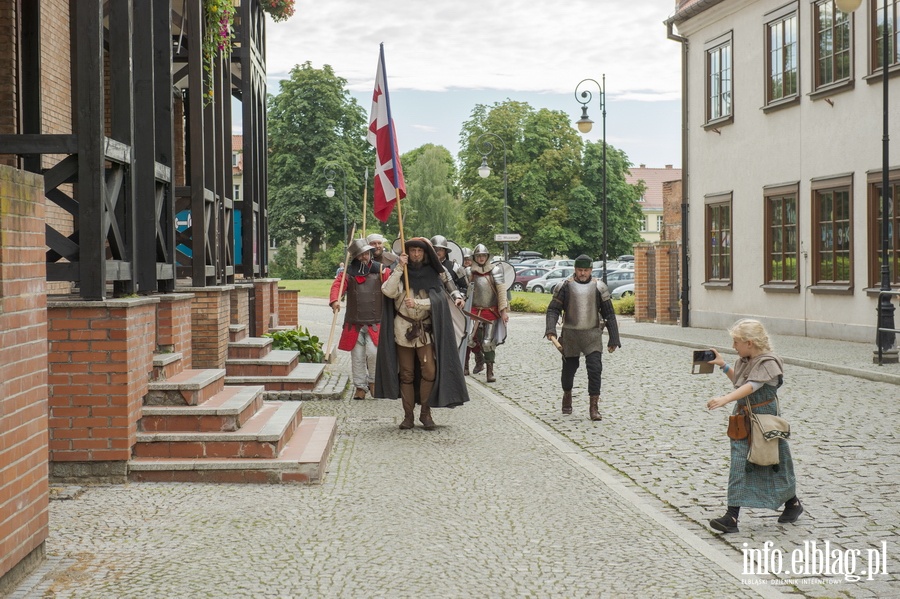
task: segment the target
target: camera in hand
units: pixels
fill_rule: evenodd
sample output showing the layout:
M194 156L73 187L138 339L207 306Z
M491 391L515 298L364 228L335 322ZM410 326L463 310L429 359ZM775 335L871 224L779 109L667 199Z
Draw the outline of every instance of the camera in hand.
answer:
M715 359L715 354L711 349L704 350L694 350L693 352L692 369L691 374L708 374L714 372L714 365L709 363L710 361Z
M695 350L693 353L693 362L708 362L715 359L715 353L711 350Z

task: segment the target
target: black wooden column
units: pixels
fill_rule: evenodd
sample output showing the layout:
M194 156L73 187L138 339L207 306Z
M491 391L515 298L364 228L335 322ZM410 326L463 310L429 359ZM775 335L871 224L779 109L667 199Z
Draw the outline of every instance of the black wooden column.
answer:
M205 197L206 183L204 145L204 79L202 45L203 17L201 0L187 0L188 74L188 119L189 133L188 164L190 193L191 227L191 268L192 286L199 287L206 287L206 260L208 244L207 217Z
M157 290L161 292L171 292L175 290L176 267L175 232L174 155L174 122L172 72L173 53L172 40L172 11L171 0L139 0L152 4L154 89L155 155L158 182L160 187L157 191L157 230L155 251L158 268Z
M120 237L110 244L113 254L112 258L118 260L122 266L113 277L116 295L131 294L136 291L136 276L135 259L141 250L136 244L137 216L136 209L136 192L134 172L134 138L135 116L134 103L132 38L134 33L132 0L121 0L110 3L109 10L110 103L111 123L111 138L127 146L127 163L115 165L111 168L121 170L121 187L117 197L108 197L110 214L115 214L116 226L110 226L110 234Z
M81 297L87 299L106 299L106 266L105 235L101 227L105 218L106 192L104 173L104 108L102 0L79 0L70 4L76 10L75 27L76 48L75 57L77 100L74 112L78 152L78 179L77 188L79 244L77 276Z

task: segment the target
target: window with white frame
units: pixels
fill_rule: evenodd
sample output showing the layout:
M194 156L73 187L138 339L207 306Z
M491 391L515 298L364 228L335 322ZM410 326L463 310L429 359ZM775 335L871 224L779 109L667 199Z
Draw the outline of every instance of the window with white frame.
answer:
M792 4L773 14L774 19L766 24L767 34L767 104L783 101L799 97L799 53L798 30L798 13L796 4Z
M648 219L646 214L642 214L639 221L640 232L647 232Z
M241 186L237 184L234 185L233 200L236 201L240 201L241 199Z
M659 231L663 231L664 221L663 215L657 215L656 218L656 230Z
M706 124L714 124L730 119L733 114L733 70L732 47L732 34L730 33L715 39L706 45Z

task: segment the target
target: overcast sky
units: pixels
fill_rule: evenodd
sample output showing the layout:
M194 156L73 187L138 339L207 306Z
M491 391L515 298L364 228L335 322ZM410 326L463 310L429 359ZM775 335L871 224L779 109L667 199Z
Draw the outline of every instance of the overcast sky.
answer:
M607 78L607 141L627 152L632 162L655 166L680 165L680 45L667 39L663 21L673 12L675 0L571 0L560 2L477 0L386 0L379 2L358 0L296 1L296 14L286 22L267 24L267 73L270 93L278 94L278 80L286 77L293 66L309 60L316 69L328 63L347 84L368 115L380 42L384 42L388 83L400 150L406 152L427 142L443 145L456 155L460 128L476 104L491 104L509 99L529 102L533 107L563 110L576 120L581 112L574 92L579 80ZM596 86L589 110L596 124L588 139L600 139L600 112Z

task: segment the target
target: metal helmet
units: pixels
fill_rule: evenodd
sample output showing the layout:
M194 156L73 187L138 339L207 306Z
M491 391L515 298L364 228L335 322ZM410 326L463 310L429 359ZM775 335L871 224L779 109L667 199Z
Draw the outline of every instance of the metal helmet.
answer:
M355 259L361 254L366 251L369 251L375 249L370 245L368 244L366 240L362 239L355 239L348 247L348 251L350 254L351 259Z
M490 255L490 253L487 248L484 244L478 244L474 249L473 255L477 256L482 254L485 255Z
M373 233L367 236L366 240L370 245L374 242L379 242L383 243L386 241L385 237L377 233Z
M467 247L463 247L461 251L464 259L469 258L473 258L474 254L472 249Z
M445 236L441 235L436 235L430 239L432 246L436 249L443 249L449 252L447 244L447 240Z

